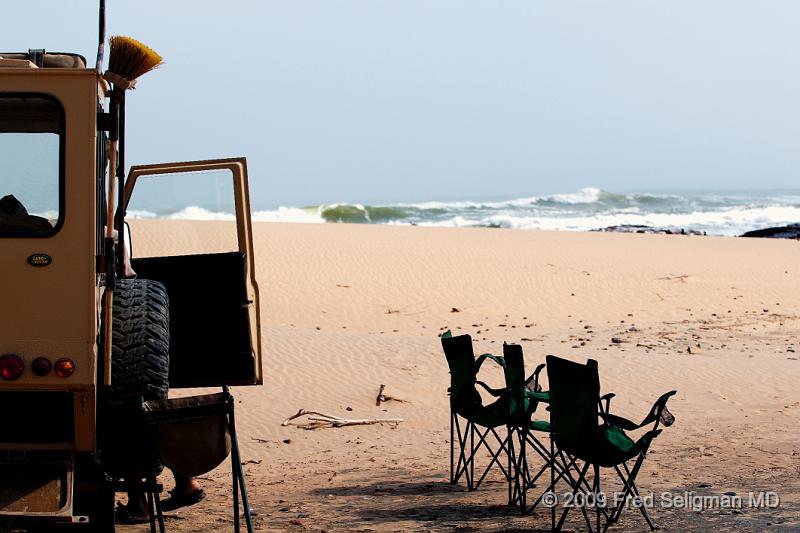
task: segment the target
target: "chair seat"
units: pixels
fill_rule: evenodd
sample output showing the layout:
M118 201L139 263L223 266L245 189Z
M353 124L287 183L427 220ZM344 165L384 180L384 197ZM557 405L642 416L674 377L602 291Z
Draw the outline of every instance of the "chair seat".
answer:
M662 430L649 431L634 442L622 429L607 425L600 428L599 439L587 442L588 453L576 454L577 457L603 467L612 467L623 463L637 456L650 445L651 440Z
M550 398L549 391L534 391L526 390L525 393L526 398L542 402L549 402Z
M456 409L454 406L454 410L458 415L470 420L477 425L488 428L494 428L507 425L509 420L509 410L507 398L500 398L490 404L486 405L474 405L468 408L461 407Z
M145 420L152 425L155 441L163 463L174 471L188 477L193 477L207 473L224 461L231 451L231 439L228 417L230 410L230 395L226 393L213 394L144 402L143 407Z

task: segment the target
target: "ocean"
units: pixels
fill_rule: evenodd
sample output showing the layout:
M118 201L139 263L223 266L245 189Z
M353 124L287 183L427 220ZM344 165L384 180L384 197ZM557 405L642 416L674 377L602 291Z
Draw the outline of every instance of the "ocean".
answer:
M573 231L591 231L619 225L642 225L675 231L685 230L723 236L735 236L751 230L800 222L800 190L778 191L655 193L617 193L591 187L574 192L494 201L439 201L369 205L343 203L298 207L284 207L261 209L254 207L252 214L254 221L269 221L311 223L350 223L461 227L486 227ZM193 205L170 209L129 211L129 216L139 218L162 218L204 220L232 220L233 213Z

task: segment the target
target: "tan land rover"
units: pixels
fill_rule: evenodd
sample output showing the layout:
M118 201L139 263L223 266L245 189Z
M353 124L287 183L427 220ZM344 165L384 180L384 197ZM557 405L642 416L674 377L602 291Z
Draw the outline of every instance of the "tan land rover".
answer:
M125 173L124 106L110 104L112 87L102 75L104 31L103 23L96 68L87 68L84 57L40 50L0 54L0 334L0 531L5 523L72 523L93 531L114 532L114 495L132 462L134 437L144 431L134 416L144 400L164 399L168 388L262 384L258 295L251 234L246 161L242 158L135 166ZM126 213L152 213L165 194L187 193L190 205L203 187L213 187L213 195L227 199L236 222L221 223L231 231L231 239L215 241L214 250L181 250L166 256L157 241L189 226L172 220L163 231L156 220L126 220ZM109 139L119 140L113 153L117 169L109 169ZM148 233L147 244L137 251L137 231ZM103 305L106 292L113 293L113 305ZM107 239L108 227L116 228L117 239ZM114 220L108 220L107 210L116 204Z

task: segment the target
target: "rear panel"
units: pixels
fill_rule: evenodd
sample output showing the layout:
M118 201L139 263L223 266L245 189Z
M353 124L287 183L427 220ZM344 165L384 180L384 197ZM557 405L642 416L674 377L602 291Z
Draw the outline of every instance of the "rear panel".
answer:
M96 374L97 305L95 191L96 158L95 154L98 89L97 73L91 70L0 69L0 103L7 112L0 117L0 154L0 203L7 197L0 214L0 290L3 298L3 310L0 322L0 354L16 354L25 363L22 375L12 380L0 378L0 398L15 398L14 393L65 391L67 396L43 396L45 404L57 397L70 404L75 437L72 444L77 449L91 450L94 446L94 386ZM74 373L67 378L59 377L52 371L42 376L35 375L31 368L34 358L44 357L54 364L63 357L74 361ZM36 102L36 98L53 102L60 110L57 127L50 125L54 115L47 109L37 118L38 108L22 108L22 115L15 117L9 112L15 108L14 98ZM44 132L51 136L56 129L58 138L57 168L53 166L52 143L37 144L34 139ZM38 203L37 191L53 185L59 200L46 205ZM46 178L41 187L35 181L41 177L43 165L58 172L51 184ZM21 204L30 216L22 225L12 217ZM39 219L46 220L51 226L42 228ZM0 449L9 449L9 443L0 442ZM55 411L66 413L63 405Z

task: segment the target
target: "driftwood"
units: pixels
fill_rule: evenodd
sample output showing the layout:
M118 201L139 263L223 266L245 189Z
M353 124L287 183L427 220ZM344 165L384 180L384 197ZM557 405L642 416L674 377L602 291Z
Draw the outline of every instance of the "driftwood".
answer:
M376 398L375 406L380 406L382 402L395 401L402 403L411 403L406 400L401 399L389 396L382 394L386 386L385 384L381 384Z
M689 278L689 274L682 274L680 275L671 275L663 277L657 278L658 280L662 280L669 281L678 280L683 283L687 283L687 279Z
M385 423L396 424L404 420L400 418L357 419L347 419L309 410L301 409L294 415L293 415L282 422L282 426L294 425L303 429L310 430L331 427L338 427L362 425L384 424ZM293 420L307 415L307 422L292 422Z

